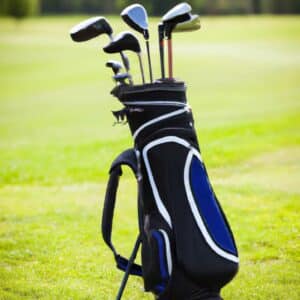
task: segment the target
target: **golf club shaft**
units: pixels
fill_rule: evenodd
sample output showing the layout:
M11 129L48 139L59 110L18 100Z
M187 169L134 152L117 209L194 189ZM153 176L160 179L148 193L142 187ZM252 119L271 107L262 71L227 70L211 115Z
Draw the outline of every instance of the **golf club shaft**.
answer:
M169 79L173 79L173 65L172 48L172 40L170 36L168 39L168 65L169 71L168 69L169 73Z
M138 55L139 60L140 68L142 79L143 84L145 84L145 82L144 71L142 62L141 53L137 53Z
M149 40L146 40L146 45L147 51L148 61L149 69L150 81L152 84L153 80L152 67L151 61L150 50L149 44Z
M133 82L131 76L129 72L129 61L127 56L122 52L120 52L121 57L125 68L127 73L128 73L129 77L128 78L131 85L133 84Z
M160 60L161 70L161 76L163 80L165 78L165 74L164 57L164 31L163 26L161 23L158 27L159 43Z

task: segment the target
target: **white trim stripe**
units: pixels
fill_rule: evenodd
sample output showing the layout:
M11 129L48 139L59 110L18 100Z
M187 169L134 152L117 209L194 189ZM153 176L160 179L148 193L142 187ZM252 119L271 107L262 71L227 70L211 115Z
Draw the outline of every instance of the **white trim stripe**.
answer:
M188 200L192 213L199 228L205 240L212 250L220 256L236 263L239 263L239 258L232 254L225 251L218 246L211 237L205 226L194 199L189 181L190 165L194 154L201 162L202 160L200 153L189 143L185 140L181 138L174 136L165 136L167 137L160 138L151 142L145 146L142 153L150 183L153 193L156 205L160 213L165 220L169 225L172 229L172 224L170 216L160 197L155 181L153 177L152 172L148 158L148 151L152 148L158 145L165 143L170 143L172 142L177 143L185 147L190 149L186 159L183 176L185 188Z
M141 131L147 127L156 123L164 120L178 115L184 113L188 111L190 109L187 107L183 107L185 108L174 111L173 112L162 115L147 122L142 125L134 132L133 137L135 139L136 139L138 135Z
M172 272L172 259L171 254L170 243L169 238L167 234L163 229L159 229L159 230L162 234L165 242L166 250L166 254L168 270L169 276L171 276Z
M180 102L176 101L166 101L159 100L155 101L127 101L122 103L129 106L131 105L135 105L150 106L175 106L184 107L188 105L185 103Z
M224 258L225 258L236 263L240 262L239 261L239 258L232 254L225 251L218 246L213 240L207 230L204 223L202 218L199 212L192 193L190 185L189 176L191 162L194 155L199 158L200 154L194 149L193 149L189 151L186 161L184 169L184 183L189 204L195 220L202 234L206 241L213 251Z
M181 144L189 149L190 145L190 144L184 140L180 138L173 136L167 136L153 141L146 145L143 150L142 153L145 164L146 169L150 183L157 208L162 216L171 228L172 228L172 224L170 216L160 197L155 181L153 177L152 172L148 158L148 151L152 148L158 145L169 142L175 142Z

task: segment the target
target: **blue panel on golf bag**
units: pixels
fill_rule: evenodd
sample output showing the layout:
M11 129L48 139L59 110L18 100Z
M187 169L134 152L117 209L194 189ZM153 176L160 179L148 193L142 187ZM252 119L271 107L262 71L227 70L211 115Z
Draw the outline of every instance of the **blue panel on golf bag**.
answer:
M214 240L220 247L229 252L233 254L237 255L237 251L231 236L231 234L221 212L208 178L206 171L203 164L201 162L195 155L191 161L190 172L190 178L192 191L200 214L203 219L208 231Z
M165 290L166 286L166 282L168 281L169 277L168 271L167 268L167 264L165 254L165 248L164 241L162 235L159 231L152 231L152 235L156 241L157 243L158 248L159 266L159 270L161 278L162 279L160 283L155 286L155 289L159 295L161 293Z

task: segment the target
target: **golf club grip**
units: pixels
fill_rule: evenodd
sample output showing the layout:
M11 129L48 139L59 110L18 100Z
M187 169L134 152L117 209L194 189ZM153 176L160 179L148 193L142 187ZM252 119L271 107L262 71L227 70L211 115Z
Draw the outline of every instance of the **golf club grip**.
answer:
M164 57L164 29L163 24L159 24L158 28L159 46L160 58L161 72L161 76L163 80L165 78L165 74Z
M173 65L172 48L172 41L170 37L168 40L168 61L169 75L169 79L172 79L173 77Z
M150 49L149 44L149 40L146 40L146 46L147 50L148 62L149 70L150 80L151 84L153 81L152 66L151 62Z
M163 38L160 42L160 48L159 46L160 51L160 55L161 71L161 76L164 80L165 76L165 72L164 59L164 41Z

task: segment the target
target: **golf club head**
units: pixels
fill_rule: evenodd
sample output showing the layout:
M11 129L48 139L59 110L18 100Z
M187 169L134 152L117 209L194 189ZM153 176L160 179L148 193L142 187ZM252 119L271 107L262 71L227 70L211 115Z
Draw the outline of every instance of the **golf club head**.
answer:
M124 21L132 28L137 31L143 34L145 39L149 39L148 21L148 17L147 13L145 9L142 5L138 4L132 4L126 8L121 12L121 16Z
M109 53L115 53L123 51L128 50L138 53L141 53L141 50L139 42L135 35L130 32L126 31L122 32L115 37L110 43L103 48L104 52Z
M83 42L89 40L98 36L102 34L112 35L113 31L107 20L103 17L99 16L97 17L93 17L86 20L78 24L71 28L70 33L70 35L73 41L78 42Z
M126 73L120 73L122 74L117 74L113 76L113 79L117 82L123 84L125 84L125 80L129 78L129 75Z
M170 10L163 16L162 21L164 23L172 22L180 17L190 13L192 9L190 5L188 3L184 2L177 5Z
M113 71L116 76L122 68L122 64L119 62L114 60L110 60L106 63L106 67L111 68Z
M184 22L180 23L177 24L173 30L173 32L180 32L195 31L200 29L201 27L200 23L200 19L199 15L191 15L191 18L188 20Z
M170 10L164 15L162 19L162 24L163 22L164 26L165 35L168 39L171 38L171 34L173 30L178 23L181 23L187 21L191 19L191 12L192 8L189 4L184 2L177 5Z

